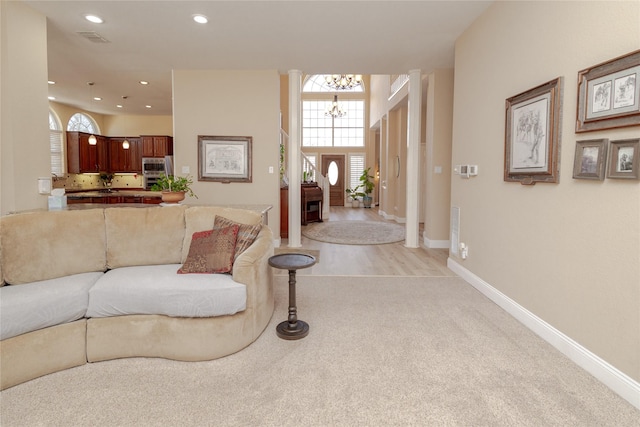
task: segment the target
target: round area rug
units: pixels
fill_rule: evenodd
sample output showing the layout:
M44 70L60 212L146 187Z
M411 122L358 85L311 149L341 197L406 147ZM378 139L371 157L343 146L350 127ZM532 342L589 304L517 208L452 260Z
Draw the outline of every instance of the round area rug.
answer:
M405 236L405 230L404 226L393 223L373 221L326 221L328 222L314 223L302 227L302 235L310 239L323 242L340 244L361 245L367 245L384 244L398 242L404 240Z

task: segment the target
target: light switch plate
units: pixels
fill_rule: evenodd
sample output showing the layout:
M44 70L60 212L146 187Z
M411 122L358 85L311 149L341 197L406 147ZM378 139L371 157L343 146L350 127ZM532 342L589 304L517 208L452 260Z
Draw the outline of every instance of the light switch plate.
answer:
M39 194L50 194L51 192L52 185L51 178L45 177L41 177L39 178L38 179L38 190Z
M181 168L183 174L187 174L190 173L190 167L188 166L182 166L182 170Z

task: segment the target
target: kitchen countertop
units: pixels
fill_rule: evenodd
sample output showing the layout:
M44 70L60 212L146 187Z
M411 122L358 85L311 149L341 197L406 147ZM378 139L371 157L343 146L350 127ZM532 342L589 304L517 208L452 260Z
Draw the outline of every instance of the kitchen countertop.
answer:
M122 203L113 204L91 203L81 203L77 204L70 204L60 209L51 209L52 211L67 210L101 209L107 208L120 207L151 208L158 208L163 207L163 204ZM229 204L225 205L216 205L214 206L226 207L249 210L253 211L261 215L263 220L263 225L268 225L268 212L272 209L272 205L264 204ZM9 214L23 213L28 212L44 211L48 209L33 209L19 212L10 212ZM206 205L189 205L192 206L208 206ZM114 193L99 193L108 195Z
M64 194L69 198L78 198L99 197L120 196L143 197L154 197L161 198L161 192L138 189L133 190L117 189L112 189L111 191L99 190L69 190Z

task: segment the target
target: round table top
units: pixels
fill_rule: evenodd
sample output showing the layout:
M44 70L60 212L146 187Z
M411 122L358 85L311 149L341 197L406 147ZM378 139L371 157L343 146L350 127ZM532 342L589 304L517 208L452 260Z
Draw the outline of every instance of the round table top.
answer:
M300 253L283 253L281 254L275 255L269 258L269 265L276 268L290 270L294 270L306 268L313 266L316 262L316 258L308 254Z

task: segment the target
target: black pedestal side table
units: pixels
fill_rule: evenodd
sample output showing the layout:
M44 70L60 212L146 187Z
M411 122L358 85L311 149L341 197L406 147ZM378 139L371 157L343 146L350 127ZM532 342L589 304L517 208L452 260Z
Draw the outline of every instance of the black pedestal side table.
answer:
M277 325L276 330L278 336L283 339L290 340L294 340L303 338L309 334L309 325L305 322L297 319L296 294L296 270L311 267L316 263L316 258L308 254L298 253L284 253L273 256L269 258L269 265L275 268L288 270L289 274L289 297L288 320L284 321Z

